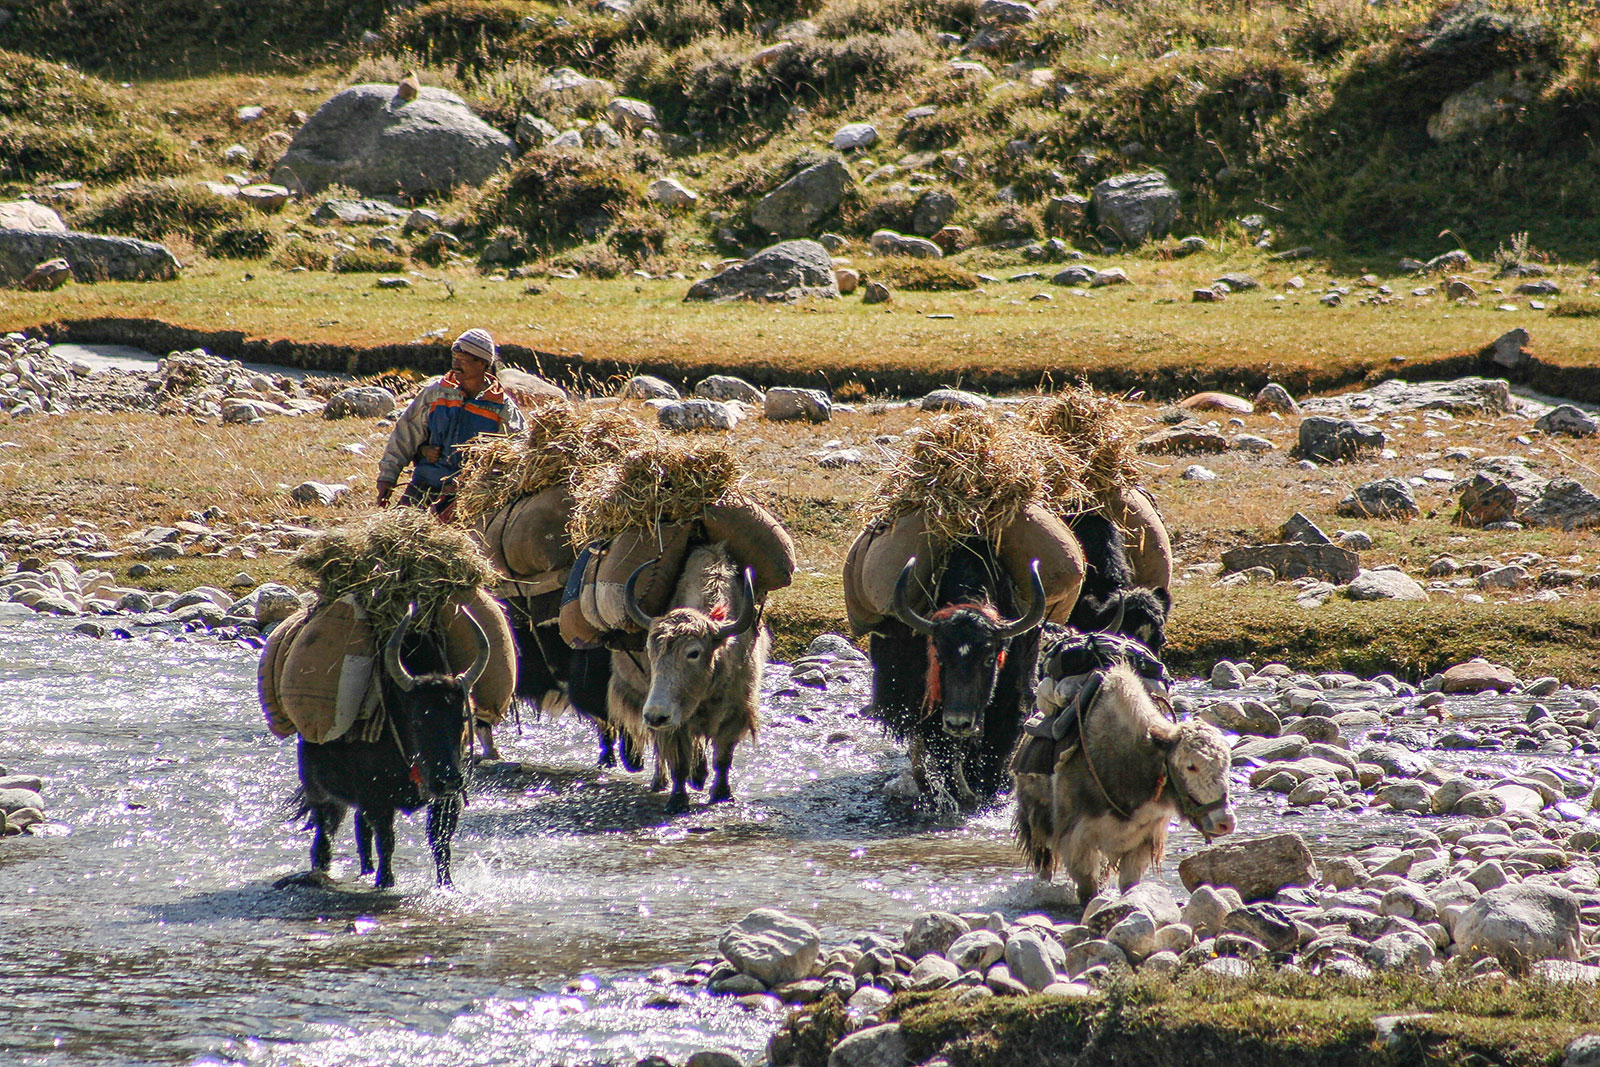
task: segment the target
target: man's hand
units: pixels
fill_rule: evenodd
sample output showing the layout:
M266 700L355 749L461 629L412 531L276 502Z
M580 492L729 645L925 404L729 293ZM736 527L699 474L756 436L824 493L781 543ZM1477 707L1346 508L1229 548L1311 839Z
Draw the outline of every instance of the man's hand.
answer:
M376 483L377 494L376 499L377 506L384 507L388 505L392 492L396 486L396 482L387 480L379 480Z
M442 457L442 445L426 444L420 447L417 454L419 459L425 462L432 463L438 463Z

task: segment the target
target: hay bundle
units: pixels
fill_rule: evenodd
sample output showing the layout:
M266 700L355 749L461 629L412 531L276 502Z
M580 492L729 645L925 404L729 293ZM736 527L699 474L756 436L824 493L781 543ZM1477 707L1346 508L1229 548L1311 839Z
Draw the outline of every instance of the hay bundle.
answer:
M631 450L615 460L589 472L573 489L575 504L569 532L574 546L614 537L628 529L652 529L658 524L687 523L699 518L708 506L745 507L756 503L743 487L744 474L734 453L723 443L702 440L689 443L667 438Z
M1023 420L1032 429L1056 442L1072 459L1072 473L1097 501L1104 503L1120 491L1134 488L1140 480L1140 469L1134 453L1139 436L1133 415L1114 397L1099 393L1084 383L1049 397L1036 397L1022 407ZM1049 493L1054 502L1079 506L1088 501L1073 498L1073 487L1065 484Z
M482 516L492 514L516 500L558 486L571 487L587 469L656 439L657 432L628 412L606 409L580 412L558 397L542 398L528 413L528 429L520 437L483 436L463 446L464 462L457 480L456 521L469 526Z
M367 614L377 646L381 648L404 619L409 603L417 606L416 628L435 633L446 630L455 617L454 603L470 601L481 588L498 580L490 564L464 531L443 525L422 509L398 508L378 512L357 523L323 534L300 551L291 562L316 577L319 601L326 606L349 594Z
M1083 496L1084 488L1077 474L1082 465L1052 439L1030 429L1019 420L999 420L983 412L962 412L938 417L922 430L889 468L870 512L871 524L886 523L912 512L920 512L927 535L936 543L946 544L976 534L995 544L1029 504Z

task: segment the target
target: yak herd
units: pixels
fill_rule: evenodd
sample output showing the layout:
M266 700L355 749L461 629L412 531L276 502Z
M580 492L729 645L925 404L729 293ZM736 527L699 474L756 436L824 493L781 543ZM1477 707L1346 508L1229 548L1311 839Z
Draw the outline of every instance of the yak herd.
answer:
M1082 556L1076 600L1048 616L1037 558L1023 576L1002 566L991 544L976 535L947 546L918 607L909 591L917 559L907 558L894 587L892 611L867 637L873 682L870 714L907 747L926 804L971 809L992 803L1009 788L1015 793L1017 842L1041 878L1065 868L1085 900L1115 871L1125 889L1161 858L1170 819L1182 817L1209 839L1233 829L1226 779L1228 748L1213 726L1173 716L1159 659L1171 600L1166 588L1137 586L1122 529L1104 513L1092 512L1065 518ZM600 739L600 765L640 770L647 741L656 753L655 790L668 789L667 814L689 810L689 788L708 788L711 804L733 798L729 775L735 746L756 728L761 681L771 643L748 568L720 541L688 551L663 611L653 615L641 607L636 587L651 561L633 571L623 592L627 616L639 632L611 647L570 648L528 605L507 597L520 698L534 709L568 706L595 721ZM426 808L438 883L450 882L450 841L463 799L472 741L470 692L487 656L488 641L474 623L484 650L469 670L454 674L437 648L403 626L384 647L379 675L387 728L378 740L299 741L303 804L313 835L311 878L326 880L333 835L353 806L362 873L374 871L371 847L376 840L376 884L390 887L394 813Z

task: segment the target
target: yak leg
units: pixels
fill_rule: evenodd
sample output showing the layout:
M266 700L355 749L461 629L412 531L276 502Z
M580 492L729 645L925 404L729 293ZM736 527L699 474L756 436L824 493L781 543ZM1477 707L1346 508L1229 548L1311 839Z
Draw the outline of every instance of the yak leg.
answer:
M609 768L617 765L617 757L615 751L615 743L617 739L617 731L608 723L596 720L596 725L599 737L600 752L598 766L602 768Z
M373 829L367 817L361 809L357 809L355 816L355 829L357 844L357 849L361 874L372 874L374 870L372 855Z
M712 787L708 798L711 803L725 802L734 799L729 780L729 775L735 747L740 739L739 733L717 737L713 743L713 772Z
M696 741L690 744L690 767L688 780L691 787L698 790L704 788L709 772L705 747L703 743Z
M328 872L331 866L332 852L332 841L341 826L346 811L345 806L336 802L315 805L311 810L311 824L313 831L313 839L311 849L311 867L314 872Z
M1064 866L1076 884L1080 904L1086 903L1100 890L1102 858L1097 841L1089 823L1080 821L1071 830L1066 841Z
M474 720L474 734L482 750L482 759L489 761L499 761L501 756L494 741L491 724L480 720Z
M440 886L451 886L451 841L458 824L462 801L461 793L452 793L431 801L428 809L427 824L427 833L436 868L436 883Z
M658 781L670 774L671 788L665 811L669 816L686 812L689 808L688 783L696 740L683 729L656 732L656 748L657 760L656 773Z
M392 860L395 844L394 819L396 811L392 808L383 808L366 813L366 818L372 829L377 856L375 886L380 889L392 888L395 882L392 870Z
M1119 888L1124 891L1139 882L1146 870L1155 863L1159 863L1164 854L1167 832L1165 821L1152 828L1150 834L1135 845L1133 849L1123 855L1119 862Z

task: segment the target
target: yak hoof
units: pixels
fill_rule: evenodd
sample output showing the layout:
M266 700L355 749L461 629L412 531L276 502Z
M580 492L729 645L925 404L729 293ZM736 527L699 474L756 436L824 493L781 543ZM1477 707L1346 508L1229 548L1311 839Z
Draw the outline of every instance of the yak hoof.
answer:
M620 761L623 768L629 772L636 773L643 770L644 765L636 751L633 743L625 739L621 744Z
M326 870L312 870L297 874L286 876L273 882L273 888L281 889L305 887L316 888L333 888L338 884Z
M709 803L717 803L730 802L735 798L730 787L724 784L714 786L708 797Z
M687 794L681 793L673 793L669 798L665 807L666 815L678 815L690 811L690 803Z

